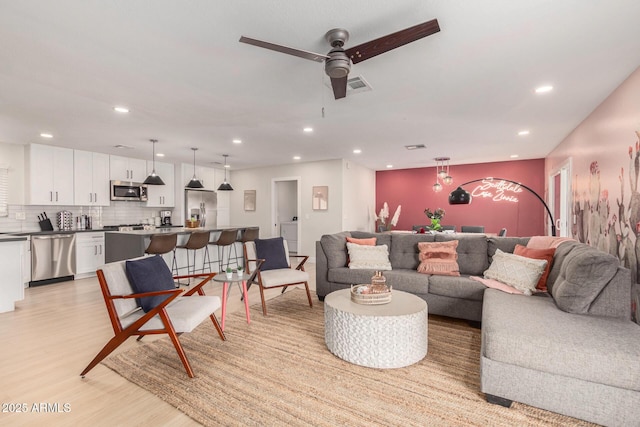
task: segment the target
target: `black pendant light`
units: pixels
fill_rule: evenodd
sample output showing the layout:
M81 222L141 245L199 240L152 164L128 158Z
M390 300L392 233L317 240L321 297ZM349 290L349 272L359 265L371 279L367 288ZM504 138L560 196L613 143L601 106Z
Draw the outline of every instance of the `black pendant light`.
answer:
M231 185L227 182L226 172L227 168L227 159L228 155L227 154L223 154L224 159L225 159L224 163L224 167L225 175L224 182L219 186L217 190L220 191L233 191L233 189Z
M155 143L158 141L155 139L150 139L153 145L153 155L152 153L153 166L152 173L147 177L143 183L149 185L165 185L165 184L161 178L156 174L155 167Z
M196 152L199 148L191 148L193 151L193 163L194 171L193 176L189 183L186 186L186 188L197 189L204 188L204 187L201 181L196 178L196 166L195 164Z

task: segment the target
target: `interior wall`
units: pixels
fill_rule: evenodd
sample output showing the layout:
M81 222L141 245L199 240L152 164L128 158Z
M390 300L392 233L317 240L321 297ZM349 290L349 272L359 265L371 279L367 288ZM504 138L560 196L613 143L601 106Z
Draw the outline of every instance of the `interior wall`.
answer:
M353 230L368 231L374 228L373 217L372 212L375 205L375 197L376 175L374 171L347 160L343 160L343 165L343 223L342 230Z
M454 180L452 186L443 185L443 190L437 194L432 188L435 181L436 167L380 171L376 172L376 213L380 212L384 202L388 203L390 220L399 204L401 212L396 230L411 230L413 225L427 225L429 221L424 212L427 207L433 211L439 208L445 209L445 215L441 223L456 226L459 232L461 225L483 225L486 233L498 233L501 228L507 228L508 236L529 236L545 234L545 223L548 217L543 205L535 196L526 190L516 193L492 188L484 190L485 197L475 196L470 205L448 205L449 193L465 182L485 177L503 178L523 183L545 199L544 186L544 159L527 160L451 166L450 173ZM471 192L482 183L464 185L465 190ZM499 200L501 194L518 201Z
M231 192L231 224L255 225L261 228L260 238L275 237L271 235L272 226L271 222L272 202L271 186L274 179L278 179L296 177L300 177L300 202L301 208L298 220L300 224L300 232L298 237L300 254L315 256L315 242L324 234L342 231L343 195L343 171L342 160L332 160L328 161L312 162L233 171L230 181L235 191ZM328 210L312 210L312 186L328 186ZM244 211L244 190L256 190L256 211Z
M631 269L635 281L640 282L640 212L640 68L633 73L548 155L546 162L547 175L570 158L572 162L572 193L570 230L573 238L619 257L624 265Z

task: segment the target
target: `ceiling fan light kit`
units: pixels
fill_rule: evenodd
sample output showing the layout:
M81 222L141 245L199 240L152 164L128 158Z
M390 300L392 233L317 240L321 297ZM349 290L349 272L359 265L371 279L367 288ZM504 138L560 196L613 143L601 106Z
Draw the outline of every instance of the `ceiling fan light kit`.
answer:
M325 61L325 72L330 79L335 99L340 99L346 97L348 75L351 69L351 63L355 64L441 31L437 20L437 18L344 50L343 46L349 40L349 31L339 28L329 30L325 35L325 39L332 48L327 55L319 54L247 37L241 36L239 41L245 43L318 62Z
M153 163L152 172L145 180L143 183L147 185L165 185L165 184L162 179L158 176L155 170L155 143L158 141L155 139L149 139L151 140L153 149L152 154L152 159Z

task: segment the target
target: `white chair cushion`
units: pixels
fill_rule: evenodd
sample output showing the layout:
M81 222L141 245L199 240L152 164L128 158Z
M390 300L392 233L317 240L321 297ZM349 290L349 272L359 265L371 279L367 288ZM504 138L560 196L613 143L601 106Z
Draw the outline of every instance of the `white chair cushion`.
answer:
M111 295L129 295L134 293L127 276L126 271L125 261L106 264L100 267L103 273ZM113 300L116 311L119 317L125 316L139 308L135 299L117 299Z
M307 272L288 268L289 269L281 269L269 270L261 272L262 285L266 288L288 284L294 284L306 282L309 280L309 276Z
M178 297L167 306L166 310L175 330L177 333L190 332L217 310L221 307L221 299L217 296L203 296L196 295L185 297ZM164 328L162 321L157 314L139 329L143 331L147 330L160 329ZM123 328L127 327L145 314L140 308L138 310L120 319Z

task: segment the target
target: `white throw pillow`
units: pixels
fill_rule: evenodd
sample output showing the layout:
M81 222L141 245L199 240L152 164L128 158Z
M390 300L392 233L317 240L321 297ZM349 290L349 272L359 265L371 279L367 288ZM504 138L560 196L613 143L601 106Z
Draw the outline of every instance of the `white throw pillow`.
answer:
M364 269L387 270L391 270L392 268L389 259L389 252L386 244L376 246L362 245L346 242L350 261L349 266L350 269Z
M497 248L490 266L484 273L484 277L488 279L494 279L511 286L521 291L526 295L530 295L536 291L536 286L546 267L547 261L528 258L504 252Z

